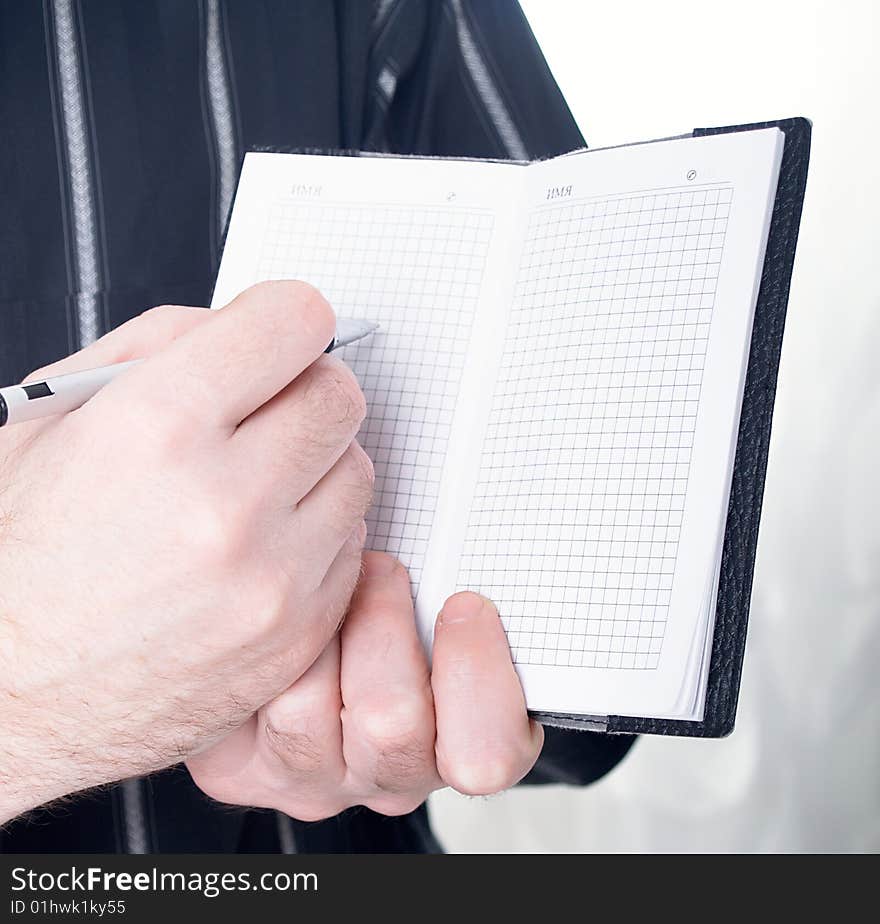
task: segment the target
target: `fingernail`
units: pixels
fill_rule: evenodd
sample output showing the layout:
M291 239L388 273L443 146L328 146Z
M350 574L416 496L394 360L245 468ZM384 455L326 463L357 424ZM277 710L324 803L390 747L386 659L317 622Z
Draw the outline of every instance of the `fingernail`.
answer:
M479 617L485 607L491 606L490 601L478 594L471 592L463 592L455 595L446 602L438 617L438 625L447 626L462 623Z

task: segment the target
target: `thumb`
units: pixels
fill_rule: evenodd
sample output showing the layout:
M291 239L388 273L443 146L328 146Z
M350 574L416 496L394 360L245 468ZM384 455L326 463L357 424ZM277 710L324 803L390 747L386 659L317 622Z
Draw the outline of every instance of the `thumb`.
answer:
M446 602L435 626L432 675L437 730L436 751L438 769L445 782L465 794L492 794L513 785L527 773L538 757L543 743L543 729L528 716L523 691L512 661L506 635L497 610L490 600L473 593L457 593Z
M24 382L85 370L147 357L159 351L181 336L205 321L212 314L208 309L183 306L165 305L148 310L111 331L98 340L70 356L32 372L25 378Z

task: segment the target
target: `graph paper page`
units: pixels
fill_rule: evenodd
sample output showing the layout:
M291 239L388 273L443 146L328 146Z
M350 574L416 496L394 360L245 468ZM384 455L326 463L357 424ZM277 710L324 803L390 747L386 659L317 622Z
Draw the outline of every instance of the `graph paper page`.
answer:
M488 284L490 266L509 265L509 235L513 227L511 181L522 177L524 168L517 165L433 160L334 157L260 153L245 158L212 306L221 307L247 286L266 279L304 279L320 289L339 316L368 319L381 324L376 333L337 352L353 370L367 398L367 417L358 439L375 464L374 503L368 515L368 547L393 553L408 567L417 599L424 576L429 541L453 510L438 511L438 499L457 422L460 392L475 375L466 368L472 340L486 341L497 287ZM443 599L431 594L422 622L432 625ZM474 441L453 440L452 467L460 466L462 450ZM433 544L441 553L448 548L442 534ZM472 381L471 390L486 392Z
M701 718L707 642L712 630L718 566L752 320L781 151L780 132L773 130L662 142L569 156L530 166L522 248L499 369L463 543L457 587L478 590L497 602L531 709L579 713Z

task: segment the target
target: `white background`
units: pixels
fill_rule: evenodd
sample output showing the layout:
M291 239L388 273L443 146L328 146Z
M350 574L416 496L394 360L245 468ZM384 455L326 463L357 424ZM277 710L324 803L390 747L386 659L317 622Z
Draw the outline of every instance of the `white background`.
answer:
M521 788L489 800L466 799L446 790L432 798L435 826L449 851L657 851L878 850L880 843L880 362L880 5L870 0L694 2L522 0L526 14L587 141L593 147L686 132L697 126L723 125L805 114L814 124L812 157L781 366L737 728L730 738L716 742L643 737L621 767L589 789Z

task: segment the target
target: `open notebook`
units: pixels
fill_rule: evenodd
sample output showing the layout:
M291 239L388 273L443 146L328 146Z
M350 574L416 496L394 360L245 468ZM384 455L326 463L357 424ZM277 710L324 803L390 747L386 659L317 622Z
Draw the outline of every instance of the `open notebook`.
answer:
M249 153L244 161L213 301L218 308L256 280L301 278L319 286L339 314L380 322L377 334L341 352L363 386L370 411L359 440L375 462L377 478L368 545L398 555L412 574L418 624L427 646L443 600L457 589L474 589L493 599L499 608L530 710L607 724L607 716L700 721L704 714L722 553L754 314L785 140L778 127L575 153L531 164L460 160Z

